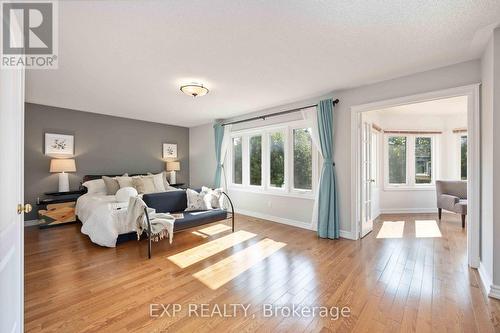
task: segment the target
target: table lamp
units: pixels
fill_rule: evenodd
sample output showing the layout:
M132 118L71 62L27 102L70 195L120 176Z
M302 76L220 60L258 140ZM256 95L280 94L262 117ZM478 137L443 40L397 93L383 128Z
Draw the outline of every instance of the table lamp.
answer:
M76 167L74 159L52 159L50 165L50 173L59 173L59 192L69 192L69 180L67 172L76 172Z
M173 161L169 162L166 162L166 171L169 171L170 173L170 180L169 180L171 184L176 184L176 171L179 171L180 169L180 162L178 161Z

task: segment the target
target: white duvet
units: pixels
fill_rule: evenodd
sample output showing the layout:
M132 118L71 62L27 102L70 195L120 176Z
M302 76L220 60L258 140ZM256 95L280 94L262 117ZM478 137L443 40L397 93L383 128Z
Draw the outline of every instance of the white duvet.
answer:
M109 247L115 247L118 235L135 231L135 225L127 223L127 210L128 202L121 203L117 202L114 195L96 194L88 194L88 193L78 198L75 209L78 217L83 224L81 230L82 233L88 235L93 242L99 245Z

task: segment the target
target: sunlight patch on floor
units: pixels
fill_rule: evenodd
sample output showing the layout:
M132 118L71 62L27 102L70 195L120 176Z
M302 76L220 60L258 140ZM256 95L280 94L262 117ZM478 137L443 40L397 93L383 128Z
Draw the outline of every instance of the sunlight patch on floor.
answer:
M220 233L226 231L231 230L231 227L227 225L223 224L217 224L202 229L198 229L197 232L199 232L209 236L212 236Z
M415 229L416 237L419 238L431 238L442 237L442 235L436 221L434 220L416 220L415 223Z
M187 250L171 256L167 258L181 268L185 268L193 264L203 260L222 251L256 236L256 234L241 230L211 241Z
M384 221L376 237L377 238L402 238L403 236L405 222L403 221Z
M286 243L279 242L266 238L208 267L192 275L211 289L215 290L238 276L253 266L271 255L285 246L286 246Z

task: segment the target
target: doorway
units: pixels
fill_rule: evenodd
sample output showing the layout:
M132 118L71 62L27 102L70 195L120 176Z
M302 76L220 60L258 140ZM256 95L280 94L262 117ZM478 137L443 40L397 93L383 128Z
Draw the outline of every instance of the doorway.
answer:
M440 179L460 179L465 169L467 173L467 249L468 265L477 268L479 264L479 174L480 170L479 149L480 130L479 125L479 85L471 85L356 106L351 107L352 136L351 141L351 161L353 173L351 181L353 190L351 208L355 223L354 229L357 239L366 236L373 228L373 222L379 213L433 213L437 213L435 190L435 180ZM466 140L461 129L456 127L457 149L448 142L438 130L416 130L421 127L414 122L405 129L396 124L390 128L383 129L372 115L385 110L401 108L403 106L438 101L448 99L463 99L466 116ZM414 191L414 197L422 198L427 201L415 207L407 204L411 200L405 193L410 190ZM445 165L452 160L445 154L454 154L457 153L457 166L454 171L443 171ZM467 154L466 163L460 161L459 155L465 144ZM439 151L442 146L447 147L446 151ZM388 207L386 202L390 202L393 208ZM400 158L401 152L404 152L404 158Z

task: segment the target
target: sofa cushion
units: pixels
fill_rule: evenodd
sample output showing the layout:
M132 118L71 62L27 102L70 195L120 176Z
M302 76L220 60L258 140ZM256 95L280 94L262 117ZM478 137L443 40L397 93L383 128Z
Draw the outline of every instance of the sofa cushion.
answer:
M144 194L143 199L147 206L155 209L159 213L170 213L184 211L187 207L187 200L185 191L169 191L165 192L159 193Z
M174 225L174 231L177 231L203 225L209 223L219 221L227 218L227 211L219 209L214 209L207 211L198 211L182 212L185 218L181 219L176 219Z

